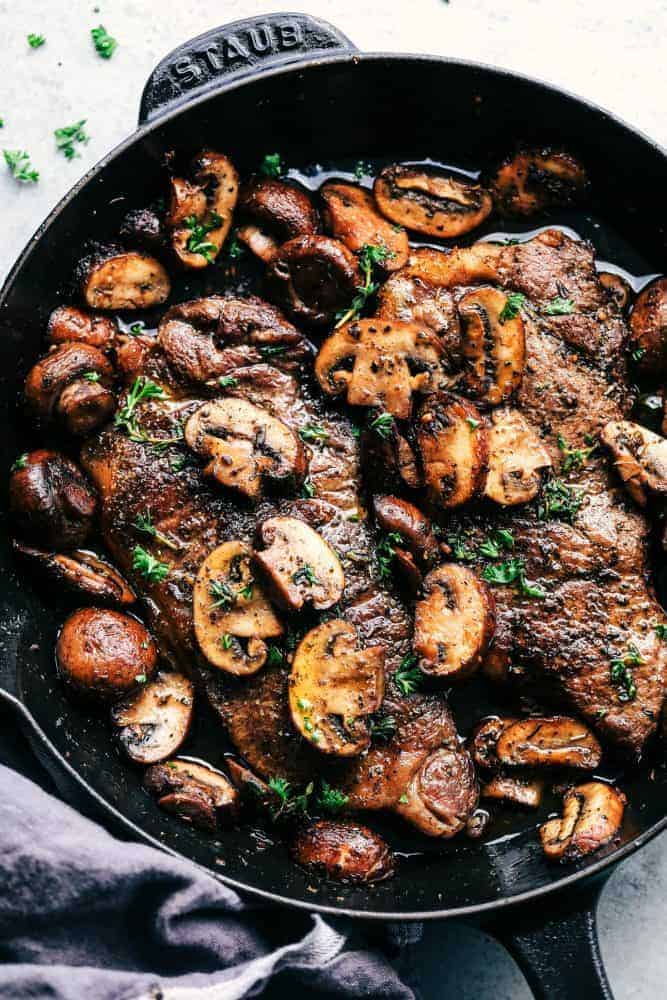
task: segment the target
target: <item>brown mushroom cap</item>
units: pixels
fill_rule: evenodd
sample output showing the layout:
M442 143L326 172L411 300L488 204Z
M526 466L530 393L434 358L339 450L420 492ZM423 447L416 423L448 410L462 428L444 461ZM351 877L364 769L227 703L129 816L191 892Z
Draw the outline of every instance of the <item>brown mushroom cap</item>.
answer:
M539 829L540 837L545 855L551 859L565 862L579 859L597 850L614 838L620 829L627 800L623 792L612 786L596 780L567 790L563 799L563 817L546 821Z
M81 262L78 268L82 295L89 308L110 311L146 309L162 304L168 297L171 289L169 277L163 265L154 257L138 251L126 251L116 248L109 248L92 255Z
M375 882L390 876L394 869L394 859L388 846L379 835L367 827L352 823L329 820L319 820L298 832L291 848L291 855L296 863L306 868L325 873L330 878L345 882Z
M418 602L415 609L415 629L413 645L421 669L430 675L449 680L466 678L477 670L494 634L496 617L494 598L484 583L467 567L450 563L431 570L424 582L424 599Z
M250 179L241 189L239 200L239 210L254 224L240 228L239 237L244 242L267 263L282 243L298 236L317 234L320 229L319 218L309 196L303 189L279 179L256 176Z
M187 736L193 717L194 689L190 680L182 674L161 672L153 680L127 696L111 708L111 722L116 730L116 740L127 757L136 764L149 765L165 760L178 751Z
M288 485L294 489L304 480L307 464L304 449L299 439L288 426L265 410L241 398L227 397L206 404L194 412L185 425L184 436L189 447L209 461L204 471L223 485L236 491L251 499L259 499L266 479L275 485Z
M542 485L541 472L552 466L551 458L539 435L518 410L506 406L491 412L491 425L488 436L488 473L484 490L485 496L503 506L512 506L528 502L536 497Z
M118 571L105 560L93 553L78 548L68 553L60 553L29 547L15 540L13 546L15 552L48 580L58 585L62 585L79 596L92 599L97 603L109 603L123 606L136 602L136 594Z
M508 301L506 294L495 288L484 287L467 292L459 301L458 308L462 326L462 352L466 368L463 383L466 393L478 401L490 406L495 406L507 400L520 386L525 368L526 356L524 322L519 314L507 319L504 312Z
M584 168L574 157L563 151L547 149L535 150L525 150L507 158L499 167L491 181L491 188L495 207L504 214L526 216L553 208L561 208L580 202L588 191L588 180Z
M293 723L302 736L320 752L345 757L358 755L369 746L371 738L369 716L380 708L384 693L384 649L380 645L360 650L357 633L351 625L335 618L311 629L301 641L295 653L289 681L289 704Z
M194 628L199 647L209 663L225 672L236 675L249 675L260 669L266 661L268 648L263 640L281 635L283 628L259 584L254 578L250 565L251 548L240 541L228 541L214 549L204 561L198 572L193 595ZM246 640L245 648L241 640Z
M448 393L440 393L427 398L421 406L417 419L417 442L424 472L424 481L432 502L446 509L457 507L480 495L484 489L488 466L488 428L476 407L468 401Z
M404 266L407 260L409 247L407 234L404 229L391 225L378 211L371 193L358 186L339 182L326 182L320 190L320 194L325 206L325 222L335 238L340 240L353 252L358 253L366 245L384 247L390 252L381 265L386 272L394 271Z
M85 435L109 419L115 408L115 398L110 388L113 376L113 368L103 353L96 348L84 343L71 342L58 345L35 364L28 374L25 384L25 397L29 412L39 420L46 421L56 417L63 421L70 432L79 435Z
M631 496L642 507L646 507L651 497L667 498L667 440L643 426L626 420L607 422L600 435L600 442L610 452L617 472Z
M56 653L59 672L66 683L76 693L104 700L124 694L140 683L153 679L157 664L157 648L146 628L134 618L115 610L94 608L76 610L65 622L57 640Z
M613 272L598 272L598 280L608 294L611 301L613 301L621 312L626 313L629 309L634 297L634 291L628 282L618 274Z
M83 343L101 350L108 350L113 344L118 331L115 322L109 317L95 315L71 305L57 307L50 315L47 327L47 340L52 344L75 342Z
M402 545L410 551L422 565L429 565L438 554L438 543L432 528L431 521L413 504L403 499L388 494L373 497L373 508L377 522L385 531L400 534L403 540Z
M472 761L468 752L458 747L450 748L443 747L430 754L413 775L406 790L393 807L394 811L402 816L428 836L449 839L463 830L478 804L478 786Z
M642 352L637 364L639 370L648 375L663 376L667 374L667 278L660 278L642 291L636 301L630 317L630 340L629 347L632 352Z
M144 785L157 799L160 807L177 815L181 820L211 832L229 825L237 818L239 810L239 794L226 776L209 765L190 761L186 759L176 759L151 766L145 773Z
M345 583L344 573L337 555L321 535L302 520L287 516L277 516L265 520L258 528L258 543L265 547L254 552L254 563L261 575L272 599L278 606L287 610L300 610L306 602L310 602L315 610L325 610L335 604L341 597Z
M467 233L481 224L490 213L493 205L491 195L478 184L466 182L420 168L401 165L386 166L377 177L374 184L374 197L382 214L394 222L414 231L442 238L452 238Z
M370 407L378 407L399 419L409 419L411 412L412 396L413 392L428 392L434 389L442 357L442 347L436 335L415 324L373 319L365 319L351 322L337 330L322 344L315 363L315 372L322 390L330 396L346 393L348 404Z
M337 313L348 308L362 281L356 257L343 243L330 237L318 235L298 236L284 243L278 250L270 262L266 276L267 285L272 294L291 316L297 320L316 325L332 323Z
M90 535L97 507L96 494L80 468L66 456L51 450L38 450L27 454L24 465L11 473L9 484L9 508L13 521L21 535L34 542L55 549L67 549L82 545Z

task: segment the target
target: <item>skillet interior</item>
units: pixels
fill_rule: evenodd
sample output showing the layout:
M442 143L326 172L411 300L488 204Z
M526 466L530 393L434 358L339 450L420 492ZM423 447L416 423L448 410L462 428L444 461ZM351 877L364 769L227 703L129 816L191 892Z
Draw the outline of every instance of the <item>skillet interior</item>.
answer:
M122 148L61 207L9 281L0 304L0 405L3 411L2 468L35 439L25 432L18 402L23 376L40 351L47 315L58 301L68 301L71 273L86 238L111 238L127 208L147 203L160 187L162 154L173 147L188 156L207 143L230 153L242 172L248 170L269 150L279 149L288 163L340 162L340 158L388 161L395 155L418 159L429 157L477 170L516 140L561 143L582 157L592 177L595 216L611 221L614 232L597 230L590 216L567 221L596 242L599 255L635 270L660 271L666 246L664 198L667 164L663 153L598 110L533 83L487 69L425 58L341 57L305 69L280 70L197 103ZM3 656L16 665L19 695L56 748L101 796L148 835L241 885L290 898L312 909L321 906L367 913L425 916L487 904L509 896L556 886L568 874L587 871L619 853L616 847L566 870L545 863L533 830L495 827L500 837L491 843L426 844L392 826L391 839L406 851L396 878L369 890L332 885L310 879L289 862L282 844L268 845L244 828L214 841L158 811L140 788L140 775L121 762L111 746L105 722L66 703L55 678L52 653L64 610L17 578L4 536L0 557L3 579ZM630 801L621 851L664 819L666 771L645 767L623 782ZM202 713L192 751L216 763L225 749L219 726ZM215 272L179 282L171 301L219 290ZM634 257L629 247L640 248L643 259Z

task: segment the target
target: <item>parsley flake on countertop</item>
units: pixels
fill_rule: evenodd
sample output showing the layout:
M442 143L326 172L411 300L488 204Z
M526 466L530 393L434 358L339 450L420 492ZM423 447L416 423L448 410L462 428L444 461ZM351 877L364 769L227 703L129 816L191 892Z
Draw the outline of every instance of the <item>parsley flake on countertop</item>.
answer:
M259 169L260 173L267 177L278 178L286 171L280 153L276 153L265 154Z
M90 138L85 131L84 127L86 123L87 119L83 119L73 124L56 129L54 133L55 138L58 149L62 151L66 158L70 160L80 155L74 147L74 143L87 144Z
M117 40L107 33L105 26L100 25L96 28L91 29L91 36L96 50L99 56L107 60L111 58L118 45Z
M35 170L30 162L29 154L25 151L15 150L15 151L4 149L3 153L5 161L14 179L22 183L36 183L39 178L39 172Z
M31 33L27 35L27 40L28 44L31 48L35 49L39 48L45 44L46 40L44 36L39 34Z

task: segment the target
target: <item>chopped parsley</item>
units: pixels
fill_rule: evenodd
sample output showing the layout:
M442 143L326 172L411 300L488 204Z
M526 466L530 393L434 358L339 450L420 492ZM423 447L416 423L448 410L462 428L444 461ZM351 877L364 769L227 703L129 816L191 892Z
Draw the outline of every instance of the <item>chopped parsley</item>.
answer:
M315 488L309 476L308 478L307 476L303 483L301 490L301 496L306 499L311 498L315 495Z
M285 167L280 154L276 152L265 155L260 165L259 169L260 173L267 177L278 178L282 176L285 172Z
M377 739L386 740L391 738L395 733L397 726L395 717L391 715L385 715L372 718L371 723L371 736Z
M134 571L138 572L147 580L152 583L160 583L167 577L170 571L170 565L160 561L153 556L145 549L142 546L136 545L133 550L133 560L132 567Z
M150 510L146 510L144 514L139 514L132 523L132 527L139 532L153 538L158 542L174 551L178 551L180 547L155 527Z
M371 296L375 294L379 286L378 282L373 280L373 271L375 267L396 256L396 254L383 245L364 244L359 252L359 264L364 280L363 284L357 287L357 294L353 299L349 308L336 314L336 320L335 329L358 317Z
M57 129L54 132L57 148L62 151L66 158L69 160L79 156L74 144L87 144L90 138L87 134L84 128L87 120L83 119L73 124Z
M242 598L248 601L252 599L254 583L254 581L251 577L238 591L237 594L237 598Z
M423 675L416 663L416 657L409 653L401 662L400 666L393 676L394 681L400 693L405 696L413 694L420 686L423 679Z
M272 644L268 645L267 662L267 666L281 666L284 661L284 657L282 651L276 646Z
M220 227L222 220L219 214L212 211L208 219L200 221L193 215L188 216L184 221L184 226L189 229L191 234L188 238L185 248L191 253L202 256L209 264L213 262L214 256L219 250L219 245L205 238L210 232Z
M633 701L637 695L637 689L631 668L644 662L636 647L631 645L625 655L611 660L610 679L612 684L618 688L618 695L621 702Z
M514 319L520 312L524 304L526 297L524 294L517 292L510 292L507 296L505 304L499 315L499 322L503 324L510 320Z
M221 636L220 641L220 645L224 650L228 650L232 648L234 640L232 634L226 633Z
M235 234L227 243L226 251L229 258L233 260L241 259L245 253L245 247L239 241Z
M320 425L312 424L308 424L300 428L298 432L300 439L307 443L313 443L326 442L328 439L328 433L326 429Z
M124 431L132 442L152 444L160 448L164 448L181 440L182 434L168 438L156 438L146 434L137 423L136 408L141 401L153 399L163 400L167 398L167 394L163 388L145 376L139 376L133 384L127 396L124 404L116 414L114 426Z
M292 576L292 581L296 584L304 583L308 586L313 586L318 584L319 582L311 565L306 563L296 571Z
M657 637L663 640L667 640L667 625L662 623L654 625L654 630Z
M129 333L133 336L138 336L142 334L145 329L145 325L143 321L138 321L130 325L129 329Z
M45 36L35 33L31 33L27 35L27 40L28 44L31 48L35 49L39 48L44 45L46 41Z
M19 471L26 468L28 459L28 453L23 453L16 458L11 467L10 471L13 472Z
M394 418L390 413L382 412L375 417L369 424L370 428L384 440L388 439L392 434L394 427Z
M554 478L547 481L543 486L540 503L538 507L538 519L543 520L559 519L567 523L572 523L584 500L584 493L582 489L567 485L562 480Z
M91 37L95 48L99 56L104 59L110 59L114 53L118 45L117 40L110 35L106 30L104 26L100 25L96 28L91 29Z
M399 800L398 800L400 804L408 804L409 800L407 793L403 793L399 798Z
M506 529L497 529L479 546L479 554L487 558L495 559L500 557L502 549L510 550L514 548L514 538L511 532Z
M384 581L390 580L392 575L392 567L395 554L395 547L402 544L403 540L402 535L397 532L390 532L381 538L376 548L376 554L380 579Z
M646 349L642 347L639 347L631 352L631 357L634 362L639 362L643 358L646 353Z
M542 309L543 314L551 316L566 315L572 314L575 310L575 305L573 299L565 297L557 296Z
M268 358L281 355L285 353L287 349L285 345L267 345L259 348L260 355L264 358Z
M515 585L519 593L523 596L542 599L546 597L546 593L541 587L529 584L525 577L525 561L520 558L512 558L502 563L486 566L482 573L482 578L487 582L498 586Z
M466 422L470 428L473 432L480 424L480 421L476 419L471 417L467 417Z
M326 780L322 779L321 786L316 799L316 803L320 810L329 814L337 814L346 806L350 797L329 784Z
M289 815L307 815L308 801L314 790L314 783L310 782L301 793L295 793L290 782L283 778L271 777L267 783L277 800L277 806L271 812L271 817L274 821L281 817Z
M586 463L591 454L597 450L597 442L595 442L587 448L573 448L569 447L562 434L558 433L557 442L559 448L563 454L562 471L566 473L573 469L576 470L581 469Z
M32 168L29 155L26 151L4 149L3 154L5 162L11 173L14 179L22 183L36 183L39 179L39 172Z
M373 169L370 163L359 160L356 164L353 172L356 179L361 180L365 176L372 175Z
M446 537L446 542L450 547L455 560L465 562L474 561L476 557L476 553L473 549L469 547L465 539L460 533L456 535L450 535Z
M218 381L220 388L226 389L227 388L234 388L238 386L238 379L233 376L221 376Z
M141 684L145 684L147 681L147 675L143 673L135 676L135 682Z
M83 379L91 383L98 383L100 380L100 374L93 371L88 371L90 372L85 372L82 376Z
M227 583L221 580L212 580L209 585L209 595L214 599L210 606L212 609L219 608L225 610L232 606L236 601L236 596Z

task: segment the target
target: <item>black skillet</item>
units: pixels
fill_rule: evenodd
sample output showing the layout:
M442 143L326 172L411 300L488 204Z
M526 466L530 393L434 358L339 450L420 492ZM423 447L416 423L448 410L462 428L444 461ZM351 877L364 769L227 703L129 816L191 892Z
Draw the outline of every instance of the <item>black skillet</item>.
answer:
M377 165L398 156L416 160L429 157L476 169L517 139L563 145L582 156L592 176L595 204L569 223L595 242L599 253L638 274L664 270L667 157L655 144L593 105L538 82L492 68L431 57L359 53L337 29L306 15L282 14L247 20L207 33L170 54L153 73L143 93L139 130L84 177L37 231L14 268L0 296L0 402L3 412L0 468L7 469L16 454L35 444L22 420L19 399L23 376L42 350L46 317L58 301L68 301L71 273L86 238L112 238L126 209L148 203L161 187L163 154L172 148L192 154L206 144L230 153L242 172L253 168L266 152L279 150L291 164L370 160ZM620 842L569 868L547 864L538 845L534 821L496 829L485 843L424 844L393 826L387 835L403 850L396 878L370 889L318 883L289 863L283 845L267 843L260 832L232 831L216 842L159 812L140 789L140 776L114 754L103 719L92 718L64 700L53 670L52 651L65 606L17 577L4 532L0 551L1 585L0 696L19 712L36 751L69 801L112 822L121 834L145 840L197 862L234 887L285 905L362 918L409 920L454 917L476 921L505 943L516 957L539 998L610 997L598 947L594 913L599 892L614 865L665 828L666 770L646 767L622 775L630 804ZM218 726L203 714L190 751L219 762L224 749ZM203 278L183 280L175 287L174 300L220 288L214 270ZM462 706L463 715L482 714L482 701Z

